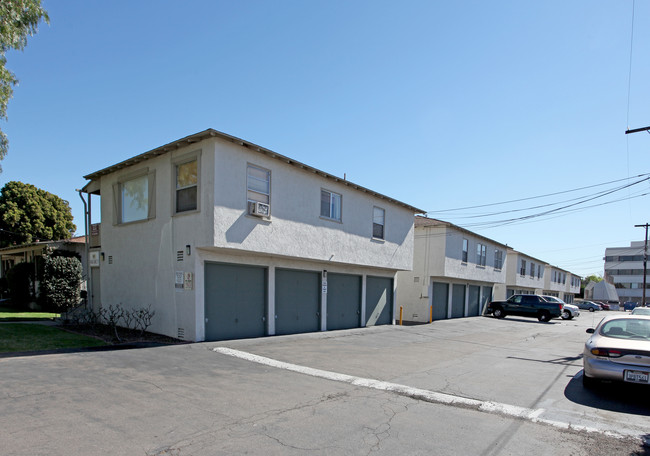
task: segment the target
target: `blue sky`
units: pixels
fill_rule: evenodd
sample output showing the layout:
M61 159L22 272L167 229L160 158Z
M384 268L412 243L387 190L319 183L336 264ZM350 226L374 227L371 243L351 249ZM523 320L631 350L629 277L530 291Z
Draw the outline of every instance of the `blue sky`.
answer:
M635 177L649 172L650 134L624 135L625 129L650 126L650 3L637 1L633 13L633 1L590 0L530 2L512 1L217 1L43 1L51 24L42 24L23 52L9 52L7 65L20 79L2 126L10 141L10 153L2 163L1 185L12 180L30 183L58 195L70 202L79 234L83 233L83 205L75 189L85 185L84 175L209 127L237 136L430 212L431 216L463 226L483 220L498 221L557 207L522 211L533 206L550 205L635 182ZM633 226L650 222L648 207L650 185L647 181L576 207L579 211L532 218L523 223L470 226L471 230L580 275L602 273L604 249L643 239L644 231ZM554 193L551 197L461 211L439 211L527 198ZM619 182L564 194L560 192L612 181ZM519 211L472 219L461 217Z

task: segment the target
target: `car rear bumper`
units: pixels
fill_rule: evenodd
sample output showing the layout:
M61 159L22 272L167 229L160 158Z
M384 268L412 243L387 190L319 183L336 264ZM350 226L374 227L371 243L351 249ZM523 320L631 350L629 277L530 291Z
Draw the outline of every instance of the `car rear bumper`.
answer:
M637 371L650 372L650 366L640 366L615 363L606 359L592 358L585 357L583 360L584 373L587 377L613 381L624 381L624 370L633 370Z

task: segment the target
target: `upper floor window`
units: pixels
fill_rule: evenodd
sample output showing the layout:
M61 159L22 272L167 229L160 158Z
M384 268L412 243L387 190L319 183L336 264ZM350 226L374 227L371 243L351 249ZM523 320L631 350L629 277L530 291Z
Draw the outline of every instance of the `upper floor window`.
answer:
M176 213L194 210L198 209L198 160L194 160L185 162L176 165L176 196L175 200L176 208Z
M529 274L531 278L535 278L535 263L531 262L530 265L530 274Z
M121 222L126 223L139 220L147 219L149 203L148 179L145 175L123 182L121 190L121 201L122 205Z
M341 195L327 190L321 189L321 203L320 216L338 221L341 221L341 209L342 197Z
M261 203L270 204L270 185L271 175L270 171L250 164L247 167L247 200Z
M385 210L381 208L377 207L373 207L373 238L384 239Z
M482 244L478 243L477 246L477 265L484 266L486 265L486 246Z
M527 275L526 274L526 260L522 259L521 260L520 275L523 276Z
M155 183L155 172L148 172L146 169L136 174L128 176L118 181L113 187L115 204L114 207L114 223L118 224L127 223L149 219L155 217L155 207L153 203L153 198Z
M462 257L461 259L463 263L467 263L468 259L468 241L467 239L463 239L462 244Z
M500 270L502 269L503 265L503 251L498 249L495 249L494 264L494 268Z
M537 278L540 279L541 279L542 275L542 270L541 265L537 265Z

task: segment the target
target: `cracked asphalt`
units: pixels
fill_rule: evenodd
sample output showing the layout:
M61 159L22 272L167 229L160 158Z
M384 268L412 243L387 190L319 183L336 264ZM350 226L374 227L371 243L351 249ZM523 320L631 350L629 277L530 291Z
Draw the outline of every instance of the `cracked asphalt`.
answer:
M481 317L434 322L430 325L403 327L396 326L279 337L104 352L25 356L0 359L0 455L122 455L165 456L254 454L275 455L392 455L396 454L477 455L650 455L639 438L650 433L650 401L646 390L606 384L598 391L585 391L581 384L581 351L586 338L585 329L599 317L587 313L572 321L554 320L546 325L533 320L510 318L503 320ZM452 406L285 370L214 352L214 347L227 347L284 362L340 374L394 383L433 392L536 410L546 422L536 422L464 406Z

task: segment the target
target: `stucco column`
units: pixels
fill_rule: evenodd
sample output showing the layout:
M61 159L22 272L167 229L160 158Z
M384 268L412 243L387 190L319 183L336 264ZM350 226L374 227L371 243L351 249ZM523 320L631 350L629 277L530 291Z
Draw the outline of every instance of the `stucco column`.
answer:
M453 283L449 283L448 286L448 293L447 314L447 318L451 318L452 314L452 309L453 289Z
M366 300L366 293L367 275L363 273L362 277L361 292L361 314L360 318L361 318L360 326L365 328L366 324L366 307L367 309Z
M467 317L468 316L469 294L469 284L465 284L465 293L464 308L464 312L463 317Z
M268 335L275 335L275 282L276 284L275 275L276 270L275 266L269 266L268 271L268 279L267 277L268 285L267 308L267 327Z
M323 270L321 274L321 305L320 312L321 322L320 320L321 331L327 331L327 294L328 284L327 271Z

